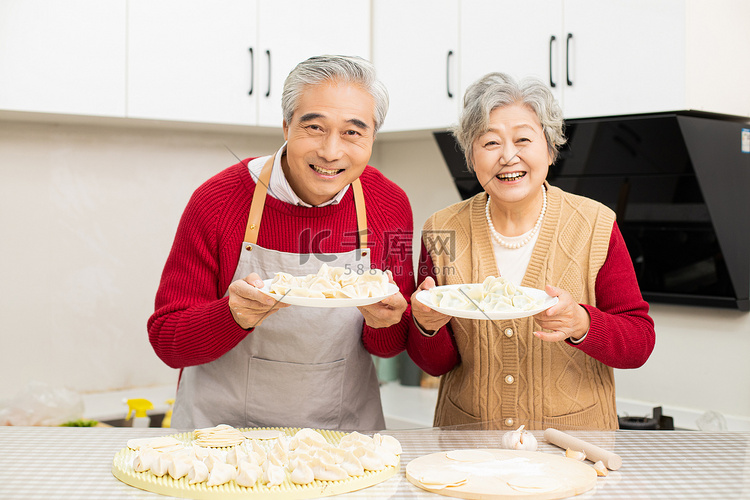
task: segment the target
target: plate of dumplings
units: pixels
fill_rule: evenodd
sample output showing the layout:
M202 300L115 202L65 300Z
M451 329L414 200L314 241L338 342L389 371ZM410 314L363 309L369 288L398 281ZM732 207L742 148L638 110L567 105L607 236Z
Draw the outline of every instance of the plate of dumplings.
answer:
M330 267L324 263L317 273L304 276L293 276L287 273L279 272L272 278L264 280L264 286L261 291L281 302L292 305L325 308L365 306L379 302L392 295L399 292L398 286L390 282L388 276L384 271L376 269L367 269L360 273L346 267Z
M418 292L416 296L417 300L436 311L458 318L500 320L517 319L535 315L549 308L558 302L558 298L549 296L545 291L516 285L511 281L501 277L488 276L483 283L445 285Z

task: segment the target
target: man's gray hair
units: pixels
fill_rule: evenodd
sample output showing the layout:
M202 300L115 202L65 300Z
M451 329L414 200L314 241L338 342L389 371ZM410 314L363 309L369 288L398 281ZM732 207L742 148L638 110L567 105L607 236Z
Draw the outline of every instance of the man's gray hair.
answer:
M373 119L375 132L379 130L383 123L389 107L389 98L386 88L376 77L375 69L372 63L359 57L332 55L323 55L310 58L298 64L290 73L285 80L282 96L282 104L283 118L289 125L300 98L306 86L320 84L326 82L333 82L359 85L374 98L375 106Z
M514 104L519 104L527 106L534 111L543 129L552 161L557 159L559 149L566 141L563 131L563 112L550 90L540 80L529 78L517 82L509 75L502 73L489 73L469 86L464 97L464 106L458 125L452 132L463 150L469 170L474 171L473 159L473 142L488 130L490 114L494 109Z

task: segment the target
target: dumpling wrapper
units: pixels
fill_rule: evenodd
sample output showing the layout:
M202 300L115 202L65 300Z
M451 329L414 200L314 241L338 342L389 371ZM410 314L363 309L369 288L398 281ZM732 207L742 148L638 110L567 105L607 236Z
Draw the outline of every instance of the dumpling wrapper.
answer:
M148 438L136 438L128 440L127 444L128 448L135 450L139 450L147 447L166 452L183 447L183 443L175 438L168 436L162 436L164 437Z
M477 463L491 461L495 460L495 456L491 453L480 450L454 450L446 453L447 458L458 462Z
M452 487L459 486L466 483L470 476L470 472L448 469L435 469L430 471L424 472L418 477L416 479L423 485L429 489L442 489L448 487Z
M244 431L243 434L246 438L252 439L265 440L269 440L276 439L282 436L284 433L278 430L268 429L254 429L252 430Z
M539 475L531 476L519 476L510 479L506 479L508 486L517 491L527 493L544 493L553 491L560 487L561 483L558 479L552 477Z

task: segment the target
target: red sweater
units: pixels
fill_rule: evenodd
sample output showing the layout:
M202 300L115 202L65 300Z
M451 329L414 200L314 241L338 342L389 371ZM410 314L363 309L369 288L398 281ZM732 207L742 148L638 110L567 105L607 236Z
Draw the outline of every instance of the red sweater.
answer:
M225 294L231 282L238 262L255 185L245 160L217 174L194 192L181 218L156 296L155 311L148 321L149 340L157 355L170 367L179 368L211 362L229 351L253 330L243 330L232 317ZM292 253L330 253L351 251L358 247L356 215L352 191L350 188L340 203L318 208L297 207L267 196L257 243L265 248ZM411 249L413 227L412 212L406 193L369 165L361 175L368 225L368 242L372 267L391 271L407 302L415 289ZM393 356L404 350L411 317L405 314L400 323L387 328L377 329L364 325L362 339L368 352L383 357Z
M602 363L615 368L636 368L644 364L650 355L655 344L653 321L648 314L649 306L642 298L628 251L616 222L611 234L607 257L597 276L595 287L597 307L583 304L590 316L591 322L587 337L579 344L569 343ZM427 373L437 376L448 372L461 361L448 323L432 337L424 337L412 322L407 345L408 354ZM419 269L419 282L429 275L435 278L431 271L434 267L428 253L423 245Z

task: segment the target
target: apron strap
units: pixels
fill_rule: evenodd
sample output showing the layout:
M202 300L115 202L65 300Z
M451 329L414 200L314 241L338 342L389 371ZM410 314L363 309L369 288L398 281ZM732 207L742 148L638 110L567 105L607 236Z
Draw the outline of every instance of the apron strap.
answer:
M253 196L244 238L244 242L255 244L257 241L258 234L266 197L268 184L269 184L275 155L274 153L267 161L264 165L259 176Z
M272 155L265 163L258 178L253 196L244 238L244 242L252 244L256 244L268 187L271 176L275 155ZM357 220L359 244L360 251L367 250L367 235L368 231L367 226L366 212L363 191L359 177L351 183L354 198ZM251 249L249 244L247 250Z
M367 225L366 212L363 191L359 178L358 178L351 183L355 202L355 206L357 217L358 233L360 246L359 247L362 252L367 249Z

